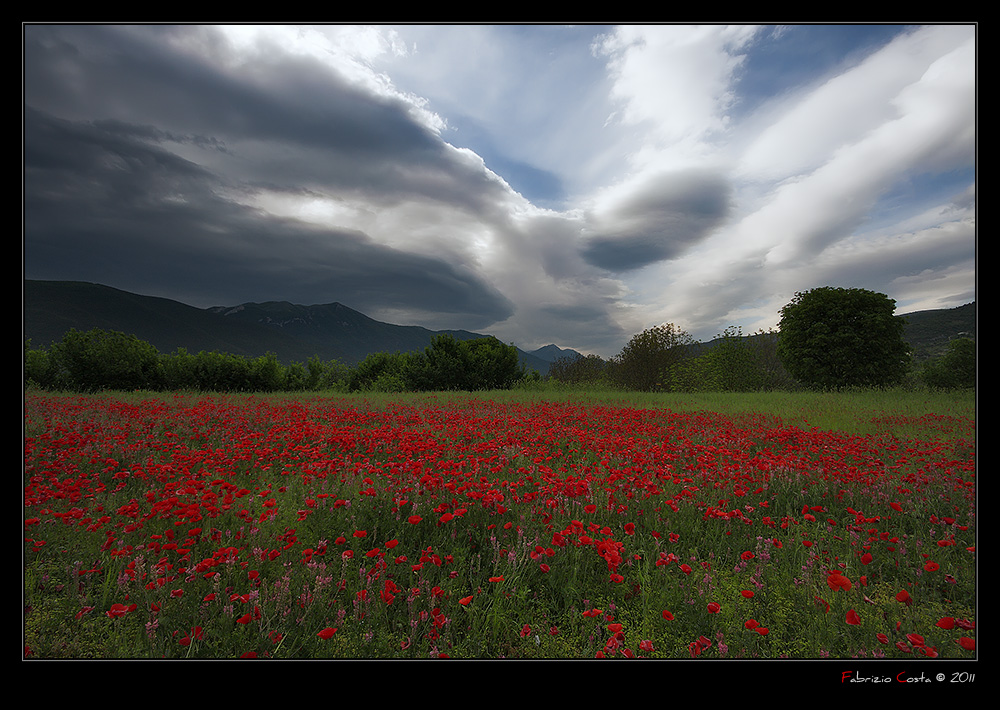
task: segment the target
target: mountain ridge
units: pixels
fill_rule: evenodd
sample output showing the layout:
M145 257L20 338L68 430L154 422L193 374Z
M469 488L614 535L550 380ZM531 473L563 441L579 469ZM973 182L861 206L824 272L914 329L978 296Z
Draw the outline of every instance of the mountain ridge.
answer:
M432 330L419 326L396 325L378 321L339 302L307 306L286 301L251 302L230 306L194 307L163 297L143 296L104 285L77 281L23 280L23 336L37 346L50 346L72 328L82 331L98 328L132 334L167 354L183 348L190 352L217 351L253 358L272 352L283 362L306 362L313 356L354 366L372 352L423 351L437 334L449 334L462 341L487 335L463 330ZM916 362L945 354L949 340L962 336L975 338L976 314L975 301L958 307L900 314L907 319L904 336L913 349ZM523 364L545 376L553 362L561 358L582 356L577 351L550 344L532 351L517 350ZM711 347L714 341L698 344L699 349Z
M87 282L27 280L23 281L23 336L35 345L48 347L72 328L82 331L98 328L132 334L166 354L183 348L190 352L214 350L252 358L272 351L282 363L306 362L313 356L354 366L372 352L423 351L437 334L450 334L460 341L489 336L464 330L432 330L419 326L398 325L381 322L338 302L306 306L285 301L274 301L199 308L161 297L143 296L111 287ZM552 359L517 349L525 367L547 374ZM573 354L573 350L558 351Z

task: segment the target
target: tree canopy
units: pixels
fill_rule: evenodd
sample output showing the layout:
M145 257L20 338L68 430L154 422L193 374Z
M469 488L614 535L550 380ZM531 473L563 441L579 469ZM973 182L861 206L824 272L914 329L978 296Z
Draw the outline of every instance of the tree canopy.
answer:
M910 367L910 349L904 339L904 319L894 316L895 302L884 294L858 288L822 287L799 293L780 311L778 353L787 371L803 384L819 389L840 389L848 387L884 387L896 385L903 381Z

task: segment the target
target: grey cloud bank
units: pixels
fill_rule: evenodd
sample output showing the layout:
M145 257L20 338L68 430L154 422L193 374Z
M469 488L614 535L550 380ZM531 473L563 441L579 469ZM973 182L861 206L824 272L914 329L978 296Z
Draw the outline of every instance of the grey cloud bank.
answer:
M83 280L203 306L281 299L306 304L337 301L390 322L488 331L528 349L552 343L610 357L634 332L669 321L706 340L730 325L769 327L795 291L822 285L860 286L887 293L908 310L957 306L975 297L975 28L966 25L907 28L843 49L846 69L805 84L793 53L778 62L781 39L797 30L677 26L476 28L307 26L295 27L28 25L24 26L24 277ZM694 87L680 78L695 59L711 64L711 80ZM478 37L484 56L469 58L482 77L448 71L473 49ZM753 88L753 111L738 113L741 83ZM800 87L790 96L780 74L785 65ZM766 65L771 74L742 77L743 68ZM443 107L468 109L451 126ZM439 40L432 53L418 50L432 36ZM765 47L768 62L752 60Z

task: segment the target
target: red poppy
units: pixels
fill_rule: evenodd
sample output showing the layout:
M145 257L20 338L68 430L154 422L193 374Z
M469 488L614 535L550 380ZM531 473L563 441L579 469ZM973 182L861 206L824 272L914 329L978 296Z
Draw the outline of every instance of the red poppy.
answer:
M504 578L501 574L500 576L494 576L489 578L490 583L491 582L500 582L504 581Z
M317 635L320 638L324 640L328 640L334 635L338 628L331 627L327 627L320 631Z
M971 651L975 651L975 640L971 638L967 637L961 637L957 642L963 649Z
M244 624L244 625L249 623L251 619L251 614L247 613L238 619L237 618L237 623Z
M888 644L889 640L886 634L882 633L877 633L876 636L879 642L883 644Z
M952 629L955 625L955 621L953 617L944 617L939 620L935 625L943 629L948 630Z
M853 608L847 612L845 620L847 624L855 625L859 625L861 622L860 618Z
M758 634L762 636L766 636L769 632L769 629L766 627L758 627L754 629Z
M754 558L754 554L752 552L748 551L744 551L741 555L741 559L746 561Z
M682 564L681 566L680 564L680 569L686 574L691 574L692 570L690 566L686 564Z
M412 515L408 518L408 522L413 525L415 525L419 523L422 519L420 516L416 515Z
M608 630L614 633L621 631L623 627L621 623L611 623L607 625Z
M640 650L647 652L652 652L655 650L650 640L641 640L639 646Z
M742 590L741 593L742 596L749 599L754 597L754 592L751 590Z
M662 616L664 619L669 621L674 620L674 616L669 610L665 610L662 612Z
M828 576L827 582L829 587L834 591L841 590L848 591L852 588L852 584L849 579L838 572L835 571Z
M872 555L870 553L866 553L862 556L861 560L862 564L867 565L871 563L873 559Z
M540 565L540 570L545 573L548 573L550 570L550 566L544 563Z
M908 605L908 606L912 604L912 599L909 594L906 590L901 590L895 597L898 602Z
M708 612L714 614L720 612L721 608L718 603L712 602L707 605Z
M473 595L470 595L459 599L459 603L464 606L467 606L473 599Z
M744 625L747 630L753 630L759 626L759 622L752 618L745 621Z
M924 571L930 572L937 571L940 567L938 563L932 561L928 561L924 566Z

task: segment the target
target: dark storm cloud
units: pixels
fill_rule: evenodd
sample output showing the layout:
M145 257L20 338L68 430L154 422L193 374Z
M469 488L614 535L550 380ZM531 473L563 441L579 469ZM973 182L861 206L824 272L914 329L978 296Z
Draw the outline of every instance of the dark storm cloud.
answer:
M213 27L26 26L24 38L25 277L30 278L80 279L173 298L197 305L227 305L241 301L292 300L303 303L340 302L359 309L397 308L462 315L462 327L484 327L513 313L512 303L472 270L441 257L411 254L378 243L356 229L324 229L249 207L257 193L365 198L373 209L406 201L439 202L476 216L494 213L503 185L413 117L413 104L357 87L317 60L258 47L256 54L239 57Z
M461 205L472 213L490 209L499 187L478 165L460 158L429 128L413 118L413 106L397 97L375 95L370 89L356 86L316 59L261 50L236 71L229 66L237 61L234 52L211 27L30 26L25 33L25 103L60 117L74 119L116 119L133 126L154 126L156 131L192 136L212 147L226 146L240 157L227 163L227 170L249 182L294 182L296 186L370 194L386 201L414 197Z
M183 301L195 305L231 305L241 301L288 300L305 303L340 301L356 308L401 307L462 316L470 327L481 327L510 316L514 307L505 297L470 271L437 259L407 253L378 244L359 232L321 228L298 221L271 216L219 196L239 186L228 185L210 171L142 139L149 132L117 122L68 122L28 108L25 114L25 274L26 278L88 280L142 293L178 297L176 284L185 284Z
M660 175L645 182L612 207L607 213L596 218L586 234L587 238L581 254L592 265L615 272L632 270L657 262L677 258L691 246L706 238L730 214L731 188L721 175L707 171L693 170Z

